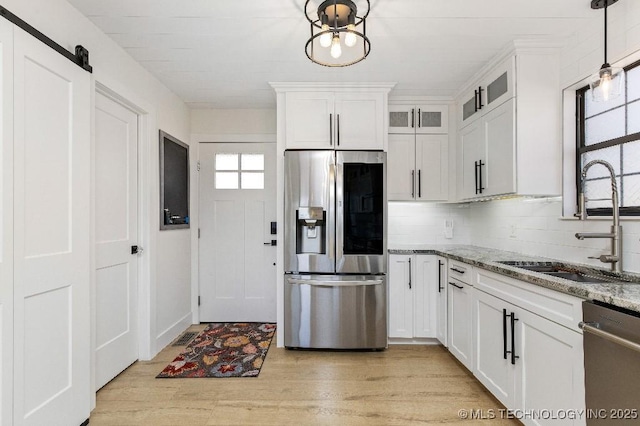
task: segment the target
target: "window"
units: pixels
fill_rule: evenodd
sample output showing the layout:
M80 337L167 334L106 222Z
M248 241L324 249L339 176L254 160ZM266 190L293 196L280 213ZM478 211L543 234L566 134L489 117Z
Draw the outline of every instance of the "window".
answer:
M216 154L215 161L215 188L223 190L226 189L264 189L264 154L250 154L226 153L224 154Z
M605 103L596 103L591 100L591 90L587 87L577 91L577 130L576 183L579 191L581 184L581 171L584 165L593 160L600 159L609 162L614 168L618 187L621 215L634 216L640 215L640 61L625 68L626 78L624 95ZM595 165L589 169L584 185L587 202L588 215L611 215L611 190L609 173L603 166Z

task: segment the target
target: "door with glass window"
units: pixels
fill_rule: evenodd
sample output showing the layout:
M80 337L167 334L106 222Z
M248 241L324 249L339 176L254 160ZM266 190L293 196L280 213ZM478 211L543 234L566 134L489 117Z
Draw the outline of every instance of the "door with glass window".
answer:
M199 225L200 229L199 250L199 275L200 321L205 322L265 321L274 322L276 318L276 235L271 233L271 222L276 220L276 168L275 143L201 143L199 147Z

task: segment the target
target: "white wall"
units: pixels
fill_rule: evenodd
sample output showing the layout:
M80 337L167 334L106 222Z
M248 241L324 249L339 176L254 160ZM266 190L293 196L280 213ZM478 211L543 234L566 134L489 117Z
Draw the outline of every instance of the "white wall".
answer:
M388 202L388 248L399 248L410 245L453 244L470 244L471 231L469 217L469 204L440 204L420 202ZM445 220L453 220L453 238L449 239L444 236Z
M552 199L512 199L470 204L469 218L471 231L471 244L474 245L557 259L607 268L608 266L596 260L588 259L589 256L597 256L611 252L610 239L586 239L582 241L575 238L575 232L610 232L611 219L590 219L586 222L571 218L562 219L562 201L558 198ZM640 220L623 220L623 265L625 271L640 272Z
M193 109L191 113L191 143L194 160L199 157L198 151L200 142L217 142L230 143L257 142L276 143L276 128L277 122L275 109ZM193 233L191 243L191 253L193 253L191 268L192 282L192 298L191 302L193 314L192 318L193 322L199 322L199 312L197 300L199 292L198 238L196 233ZM199 225L198 202L197 198L192 196L198 192L199 180L198 172L194 170L192 174L191 185L192 191L191 218L192 228L197 229Z
M190 266L191 254L189 248L190 230L159 232L158 127L185 142L189 142L190 112L183 102L136 62L65 0L4 0L3 6L72 52L79 43L88 49L95 82L102 84L130 102L146 113L145 149L139 154L145 156L146 169L141 170L141 178L146 184L143 207L145 219L143 245L146 258L143 262L149 265L147 278L150 285L145 289L147 323L145 336L141 336L143 340L142 357L147 358L152 356L190 323Z

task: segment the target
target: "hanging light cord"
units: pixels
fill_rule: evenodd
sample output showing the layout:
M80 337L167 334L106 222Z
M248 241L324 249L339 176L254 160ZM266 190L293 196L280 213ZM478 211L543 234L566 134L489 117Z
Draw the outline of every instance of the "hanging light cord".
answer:
M605 34L604 41L604 63L607 64L607 46L608 42L607 40L608 28L607 21L608 23L607 14L608 4L608 0L605 0L604 11L604 36Z

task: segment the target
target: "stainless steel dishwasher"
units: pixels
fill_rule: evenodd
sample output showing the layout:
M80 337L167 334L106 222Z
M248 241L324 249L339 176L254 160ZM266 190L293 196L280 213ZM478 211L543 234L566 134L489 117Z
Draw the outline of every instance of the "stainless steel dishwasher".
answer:
M583 321L580 325L584 332L584 359L585 371L586 413L587 425L640 425L640 314L599 302L584 301L583 306Z

